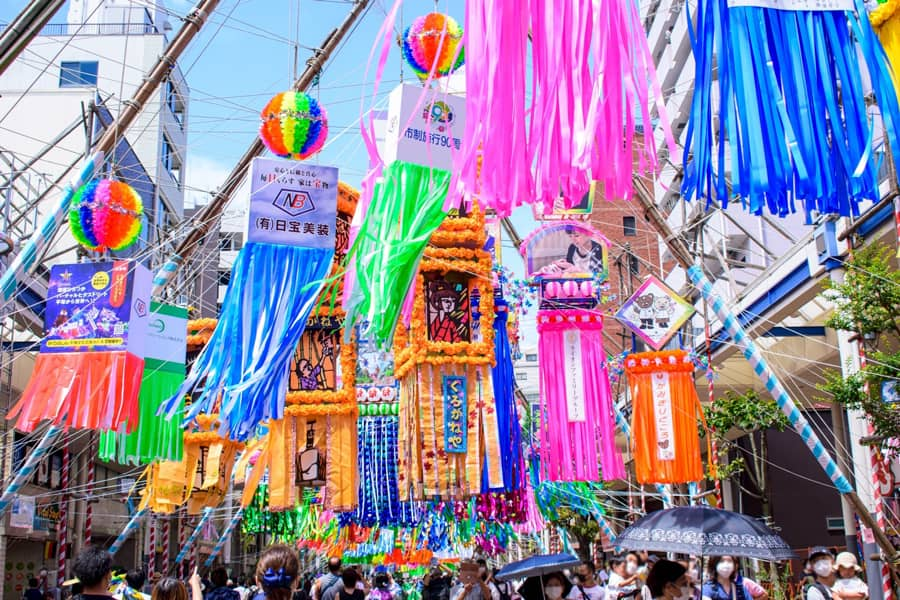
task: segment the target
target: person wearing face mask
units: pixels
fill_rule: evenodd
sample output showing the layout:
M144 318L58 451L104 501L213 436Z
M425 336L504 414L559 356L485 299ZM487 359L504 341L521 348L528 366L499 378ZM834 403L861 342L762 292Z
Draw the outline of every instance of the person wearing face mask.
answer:
M469 561L465 561L460 563L458 580L460 581L450 590L450 600L499 600L499 592L495 589L491 589L481 577L478 563Z
M765 600L767 596L766 590L754 581L743 577L738 573L735 558L730 555L710 557L709 562L709 580L702 585L702 599L707 600Z
M565 589L564 583L559 575L550 575L544 578L544 600L561 600Z
M616 555L610 559L610 574L606 592L607 600L619 600L633 597L638 593L637 556L633 554L626 555Z
M803 588L803 600L831 600L837 596L832 594L831 589L835 582L834 558L830 551L824 547L815 547L810 550L809 559L815 579L813 583L809 584Z
M682 564L664 559L659 559L648 573L647 585L654 600L692 600L694 589L688 580L687 570Z
M568 596L568 600L605 600L605 592L595 579L595 566L591 561L586 561L575 568L574 575L576 584L572 589Z

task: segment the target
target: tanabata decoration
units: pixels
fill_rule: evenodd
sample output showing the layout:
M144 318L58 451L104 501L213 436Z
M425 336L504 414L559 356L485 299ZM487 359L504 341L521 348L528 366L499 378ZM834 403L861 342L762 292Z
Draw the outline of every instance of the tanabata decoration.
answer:
M139 419L138 399L144 366L144 353L150 308L150 272L139 263L126 261L54 265L51 269L45 312L45 333L30 381L6 418L15 419L15 427L28 433L44 420L69 428L123 431L132 431Z
M694 365L688 353L682 350L630 354L624 362L633 405L632 444L636 476L638 483L683 483L702 480L704 475L697 424L699 420L705 423L693 376Z
M221 422L220 433L238 441L249 439L261 421L283 418L288 385L290 358L295 351L332 265L334 255L338 185L337 168L278 160L256 158L251 166L251 187L247 242L238 254L216 328L195 362L182 387L163 407L169 419L176 414L182 397L203 383L202 389L184 414L189 422L202 413L218 412Z
M184 432L184 451L181 461L162 461L150 465L145 473L147 484L142 493L141 509L148 508L157 514L170 514L185 504L189 514L200 514L204 508L217 506L224 498L232 478L233 467L237 453L244 448L244 444L221 437L216 431L218 415L199 415L196 430Z
M541 406L540 449L542 478L551 481L597 481L600 475L607 481L625 477L622 459L616 448L612 400L602 337L603 317L598 311L579 309L539 310L538 318Z
M660 350L695 312L694 307L682 298L673 290L654 276L650 276L617 311L616 318L632 331L654 350Z
M500 443L500 459L502 464L503 484L501 488L492 488L488 475L489 471L487 463L483 467L482 492L520 492L524 486L525 474L522 452L521 435L515 397L515 379L507 329L509 311L507 303L498 292L494 294L495 319L493 324L495 353L495 363L492 369L493 390L497 414L497 424ZM476 307L473 302L473 320L480 320L480 306ZM501 494L498 506L507 506L503 500L510 498Z
M526 260L526 275L539 283L541 309L538 313L541 405L540 425L540 461L543 478L552 481L598 481L600 474L606 481L624 477L623 461L615 446L615 434L609 378L602 341L603 315L596 310L602 282L608 278L608 239L585 223L557 222L542 225L523 241L520 248Z
M900 10L900 0L879 1L878 5L869 15L869 20L881 42L893 73L900 73ZM894 83L900 93L900 83L895 74Z
M273 97L262 110L261 117L260 137L267 148L276 156L301 160L308 158L321 150L327 137L328 131L327 115L316 99L304 92L289 91L280 93Z
M480 58L466 65L466 112L480 118L467 120L462 149L454 167L466 199L476 197L482 205L505 217L521 202L540 202L547 212L561 198L566 208L577 205L595 179L609 200L632 196L632 173L652 171L657 167L657 150L653 135L639 136L639 127L650 128L653 99L671 152L676 153L674 139L668 126L663 99L637 5L629 1L597 2L590 0L530 0L526 2L498 3L488 0L476 0L466 3L466 53Z
M78 189L73 199L69 213L70 229L75 240L88 250L99 252L124 250L133 244L139 236L142 226L143 205L140 196L132 187L121 181L104 179L91 181Z
M479 210L470 217L463 215L449 218L426 249L416 277L410 328L399 328L394 348L396 377L400 380L399 486L401 500L438 496L452 498L477 494L482 489L482 471L486 470L488 488L502 488L504 483L498 424L500 418L495 401L490 367L494 364L494 317L491 255L483 249L486 239L483 214ZM457 218L466 222L465 227L456 222ZM479 308L473 315L473 304Z
M169 399L178 389L185 379L186 339L188 331L187 309L154 302L151 306L148 330L144 371L140 386L138 426L130 433L111 431L100 435L99 454L101 460L136 465L161 460L177 461L182 459L183 437L180 414L176 413L177 419L167 420L157 415L161 403Z
M865 200L879 201L879 155L872 149L875 126L869 110L880 112L880 126L890 147L897 147L900 109L886 56L866 16L862 0L833 0L826 2L773 3L765 1L701 0L696 6L696 15L687 14L696 66L696 76L684 150L685 164L681 193L686 199L703 198L709 206L715 198L723 208L734 197L754 215L768 211L781 217L795 211L794 199L800 200L808 216L814 211L845 216L858 214L858 202ZM869 90L877 100L877 110L869 106ZM895 165L900 165L900 156L894 154Z
M353 279L350 295L346 302L348 328L364 323L364 334L375 339L382 347L390 347L403 304L415 276L419 261L431 235L444 220L446 213L443 208L450 180L449 172L409 163L395 161L385 168L383 181L376 185L375 194L349 256Z
M445 77L464 64L464 51L462 45L463 32L456 20L449 16L439 13L432 13L416 18L406 30L403 39L403 56L417 76L424 81L431 72L432 78Z
M266 433L259 448L259 457L245 487L244 501L249 502L264 470L268 467L268 509L274 511L292 509L305 487L324 487L323 507L333 510L350 510L356 505L357 475L356 449L357 445L357 409L355 384L356 352L353 336L346 337L341 334L344 323L339 286L323 290L289 361L286 402L283 418L268 421ZM343 224L344 235L335 236L335 257L343 256L347 250L348 237L346 232L358 199L358 192L343 185L337 221ZM335 272L340 268L335 260L331 272Z

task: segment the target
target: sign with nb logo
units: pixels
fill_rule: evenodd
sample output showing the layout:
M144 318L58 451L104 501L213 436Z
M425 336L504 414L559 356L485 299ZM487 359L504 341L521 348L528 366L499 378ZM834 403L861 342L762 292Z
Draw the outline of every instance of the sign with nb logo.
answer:
M315 206L309 194L305 191L282 189L278 194L273 202L274 205L279 208L287 214L294 217L311 212L315 211Z
M252 242L320 248L335 247L336 208L338 192L338 169L289 160L258 158L253 161L251 171L251 191L247 227L247 241Z

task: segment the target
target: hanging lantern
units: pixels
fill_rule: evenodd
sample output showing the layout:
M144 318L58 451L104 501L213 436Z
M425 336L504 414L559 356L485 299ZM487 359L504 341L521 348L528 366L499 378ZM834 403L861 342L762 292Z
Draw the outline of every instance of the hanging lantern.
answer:
M109 250L117 251L126 249L136 241L142 228L143 205L140 197L132 187L123 182L105 179L92 181L79 188L73 199L69 214L69 222L72 235L79 244L91 251L102 252Z
M630 387L633 406L632 441L636 478L639 483L683 483L702 480L704 476L697 425L698 420L703 420L703 413L696 390L693 374L695 368L687 352L680 350L638 353L630 355L625 359L625 369Z
M416 18L404 33L403 44L403 54L406 61L421 80L427 80L430 71L434 70L433 78L437 78L449 75L464 64L464 51L460 46L462 42L463 30L453 17L439 13L431 13Z
M486 470L488 488L503 487L504 481L498 426L498 413L491 380L491 366L494 362L494 316L491 255L483 249L486 240L483 213L477 210L471 216L461 215L448 218L425 251L416 276L409 328L399 327L394 347L397 377L400 381L400 472L398 476L401 499L421 499L434 496L449 498L478 494L482 487L482 472Z
M328 134L327 114L314 97L302 92L289 91L280 93L273 97L262 110L260 136L263 142L272 153L279 157L303 160L318 152L323 146Z

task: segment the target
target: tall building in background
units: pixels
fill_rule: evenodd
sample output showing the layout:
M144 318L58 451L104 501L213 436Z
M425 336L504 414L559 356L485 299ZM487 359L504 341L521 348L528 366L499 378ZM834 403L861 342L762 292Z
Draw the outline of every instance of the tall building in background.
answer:
M15 256L21 242L31 235L58 198L62 186L73 178L95 140L107 129L165 49L169 27L163 0L69 0L65 21L47 25L0 78L0 231L16 244L12 253L0 259L7 264ZM107 157L101 175L125 181L138 190L144 205L143 230L138 244L124 254L154 269L175 249L166 241L168 232L177 232L184 213L184 187L189 89L177 63L159 89L142 108L141 114ZM44 306L50 264L78 261L82 255L65 225L40 260L35 276L19 286L16 302L0 320L0 420L6 446L0 472L5 479L19 467L33 440L16 438L6 427L5 413L25 387L33 369L34 343L42 335ZM0 520L0 598L20 598L28 576L47 568L51 582L56 582L62 449L51 452L21 493L35 498L35 516L31 527L11 527L8 511ZM67 444L70 454L70 484L83 486L89 465L93 463L98 493L93 499L93 543L106 547L130 518L124 499L135 483L124 475L125 467L97 462L87 434L72 435ZM81 550L87 499L80 493L69 501L69 558ZM173 287L171 302L194 303L193 294L204 287L195 278L204 256L201 252L186 268L186 276ZM128 541L117 558L127 564L140 564L142 554L137 537Z

